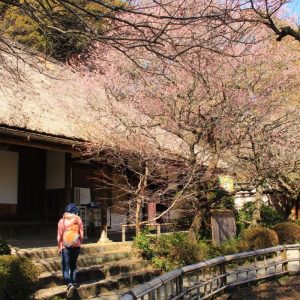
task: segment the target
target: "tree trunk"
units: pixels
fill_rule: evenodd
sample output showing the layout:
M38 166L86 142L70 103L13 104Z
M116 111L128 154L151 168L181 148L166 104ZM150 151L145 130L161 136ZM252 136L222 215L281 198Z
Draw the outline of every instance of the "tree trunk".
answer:
M137 190L136 192L137 196L136 208L135 215L135 221L136 235L138 235L139 234L141 230L140 219L140 213L142 206L144 197L144 193L147 187L148 181L148 179L150 172L148 165L148 164L145 160L144 165L144 174L140 176L140 178Z
M136 205L135 218L135 225L136 235L138 235L139 234L141 230L140 223L140 213L142 205L142 199L139 197L138 197Z
M288 199L287 202L286 206L285 204L284 214L283 219L284 217L284 221L288 221L290 219L292 212L293 208L296 209L295 205L293 204L295 203L289 204L289 201L292 201Z
M261 222L261 210L262 204L263 188L262 184L258 184L257 189L256 187L255 200L255 204L253 213L252 218L251 226L255 226L260 224Z
M298 220L299 215L298 214L299 208L300 204L299 206L300 202L300 193L299 193L296 200L295 205L295 220Z
M201 227L203 216L203 210L201 210L200 208L197 210L192 223L189 229L189 239L192 241L196 242L198 239L199 232Z

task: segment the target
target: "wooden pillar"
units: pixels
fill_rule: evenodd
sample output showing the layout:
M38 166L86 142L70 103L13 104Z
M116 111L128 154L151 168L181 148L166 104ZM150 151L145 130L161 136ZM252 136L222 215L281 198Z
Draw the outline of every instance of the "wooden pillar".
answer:
M69 153L65 153L65 192L64 207L69 203L72 201L72 165L71 154Z
M106 187L105 190L105 192L101 200L101 229L100 238L98 242L100 243L107 242L111 242L111 241L108 237L108 220L107 216L108 204L108 199L111 194L110 187ZM112 176L112 173L106 165L103 165L104 171L110 176Z
M148 204L148 221L150 225L152 225L156 224L156 221L152 221L155 219L156 215L156 203L151 202L149 203Z
M108 232L107 215L107 199L101 199L101 231L100 238L98 242L103 243L101 242L106 242L110 241L108 237Z
M45 178L44 195L44 222L47 223L49 222L49 218L48 205L48 201L47 188L46 184L47 178L47 158L48 152L46 151L45 168Z

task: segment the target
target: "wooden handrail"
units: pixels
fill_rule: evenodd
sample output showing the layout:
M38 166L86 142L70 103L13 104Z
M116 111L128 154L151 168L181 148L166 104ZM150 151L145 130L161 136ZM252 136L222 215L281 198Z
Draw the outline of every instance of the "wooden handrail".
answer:
M153 224L149 223L147 223L143 225L145 226L152 227L150 226L156 227L156 231L157 235L160 235L161 233L161 227L163 226L167 226L174 225L174 223L157 223ZM129 227L136 227L136 225L134 224L123 224L121 225L122 233L122 242L126 242L126 228Z
M183 267L164 274L132 289L121 296L119 300L134 300L138 299L145 300L153 300L170 299L174 300L181 299L207 299L231 287L235 287L246 283L258 281L263 279L285 275L300 271L300 244L295 244L291 245L279 246L218 257L195 264Z

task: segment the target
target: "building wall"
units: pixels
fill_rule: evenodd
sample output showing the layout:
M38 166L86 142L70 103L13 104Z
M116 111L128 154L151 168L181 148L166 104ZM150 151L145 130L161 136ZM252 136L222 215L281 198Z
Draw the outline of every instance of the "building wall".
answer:
M0 150L0 204L9 204L16 205L18 201L18 164L19 156L17 152L13 152Z
M112 176L115 178L113 179L116 184L116 186L112 187L111 190L111 199L110 203L111 207L111 230L114 231L121 231L121 225L126 224L127 222L127 218L128 218L127 214L129 210L129 197L124 191L121 187L126 187L126 183L125 179L121 176L115 173ZM130 218L133 219L133 216Z
M110 229L113 231L121 231L121 225L126 224L126 220L127 220L126 214L112 213L111 214L111 220Z
M244 205L245 204L249 202L254 202L255 200L255 191L251 192L242 191L237 193L236 193L234 197L234 201L236 209L241 209ZM263 195L262 200L264 203L268 203L269 201L269 195Z

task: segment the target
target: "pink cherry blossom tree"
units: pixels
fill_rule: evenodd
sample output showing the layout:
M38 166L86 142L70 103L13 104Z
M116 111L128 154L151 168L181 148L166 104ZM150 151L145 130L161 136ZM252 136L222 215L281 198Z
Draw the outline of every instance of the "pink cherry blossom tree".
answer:
M100 1L96 0L86 1L77 0L33 1L11 1L1 0L0 5L2 13L10 9L23 11L36 24L39 31L47 35L78 36L93 41L100 41L134 60L136 56L136 49L141 48L154 54L174 60L187 52L192 53L197 49L204 49L224 55L243 55L243 50L232 53L232 46L237 44L246 46L257 43L257 35L263 27L274 32L278 40L282 40L285 36L290 36L299 41L299 31L291 18L284 15L284 11L290 0L269 0L265 1L257 0L242 1L236 0L223 1L217 0L185 0L157 1L150 0L126 1ZM0 35L0 52L7 53L20 57L15 50L16 45L12 44L7 38L7 32L3 31ZM74 21L74 26L70 25L66 28L64 21L63 14L70 15ZM99 23L105 24L99 31ZM204 28L200 32L199 28Z
M294 64L299 56L299 49L295 41L277 45L269 34L262 30L256 37L263 42L251 45L232 44L228 51L232 54L242 51L243 56L223 55L205 48L197 47L192 52L187 51L173 60L143 48L135 49L135 58L121 56L119 51L102 45L91 50L89 59L79 67L91 86L101 82L105 89L108 97L105 106L110 115L114 117L123 129L142 139L147 146L146 152L178 162L181 167L178 173L183 191L174 202L179 203L182 197L193 212L194 217L190 232L192 238L196 239L205 213L211 209L207 195L220 169L228 169L243 176L256 184L257 190L257 210L254 216L254 223L259 222L259 212L263 185L271 175L275 165L279 166L278 159L273 157L274 149L279 146L279 141L288 141L291 136L291 128L298 128L294 117L297 112L294 96L300 89L296 79L297 68ZM178 35L175 29L172 35L173 40L181 34L182 28L178 28ZM200 35L206 29L194 27L194 31ZM170 46L165 49L167 54ZM291 115L291 106L294 111Z
M245 181L256 190L255 199L256 206L253 217L253 225L259 224L261 218L260 213L263 193L268 191L283 194L281 204L281 212L285 211L285 218L297 201L299 191L295 191L295 181L291 178L297 178L299 171L297 165L299 158L299 101L295 97L299 92L299 84L296 77L298 67L296 62L299 58L299 52L296 42L291 42L283 44L265 43L261 55L251 59L250 63L245 69L242 65L238 72L243 77L243 81L249 82L249 98L240 102L239 110L240 115L231 132L232 138L237 143L231 148L232 168L239 175L240 181Z

